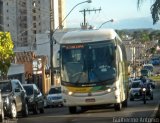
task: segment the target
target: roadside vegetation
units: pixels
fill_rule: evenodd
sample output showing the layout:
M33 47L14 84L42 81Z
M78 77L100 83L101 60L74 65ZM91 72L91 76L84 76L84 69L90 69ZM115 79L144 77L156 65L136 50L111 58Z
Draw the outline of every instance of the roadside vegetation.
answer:
M158 76L150 76L149 78L155 81L160 83L160 75Z
M9 32L0 32L0 78L4 78L7 74L9 68L12 60L13 60L14 54L13 49L14 47L13 42L11 38L11 36Z

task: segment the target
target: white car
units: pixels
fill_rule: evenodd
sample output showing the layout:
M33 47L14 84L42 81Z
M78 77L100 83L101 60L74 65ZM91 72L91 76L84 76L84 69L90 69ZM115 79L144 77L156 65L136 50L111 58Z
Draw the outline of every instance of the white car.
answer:
M63 106L63 102L61 90L61 87L58 87L52 86L49 91L49 92L47 96L47 107L61 106L62 107Z
M138 99L142 97L141 96L140 92L142 83L141 80L135 80L137 81L133 81L130 86L129 97L130 97L130 101L134 101L134 99Z

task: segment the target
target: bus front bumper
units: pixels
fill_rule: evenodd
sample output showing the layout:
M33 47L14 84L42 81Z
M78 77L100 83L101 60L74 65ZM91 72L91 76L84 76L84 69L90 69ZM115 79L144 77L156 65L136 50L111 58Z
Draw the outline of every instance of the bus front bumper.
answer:
M115 92L110 92L112 93L97 95L89 96L86 94L85 96L85 94L76 96L74 95L64 95L63 93L63 101L65 106L83 106L96 105L111 104L120 103L120 97L119 95L115 95Z

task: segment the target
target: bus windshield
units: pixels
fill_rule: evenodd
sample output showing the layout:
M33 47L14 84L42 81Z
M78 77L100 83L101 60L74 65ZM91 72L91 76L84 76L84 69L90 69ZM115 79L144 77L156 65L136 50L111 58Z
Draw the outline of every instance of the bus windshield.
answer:
M62 45L61 48L61 55L62 59L61 66L61 77L63 82L78 83L92 83L103 82L107 80L115 79L116 75L116 67L115 48L115 44L111 41L103 41L105 42L92 43L76 44L72 44Z

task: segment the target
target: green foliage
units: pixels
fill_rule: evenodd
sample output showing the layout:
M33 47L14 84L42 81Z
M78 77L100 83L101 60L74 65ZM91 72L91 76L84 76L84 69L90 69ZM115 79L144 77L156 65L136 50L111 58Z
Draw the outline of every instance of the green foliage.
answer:
M151 11L153 22L153 24L155 24L159 21L160 7L160 0L154 0L154 3L152 4L150 9ZM146 0L138 0L137 3L138 10L140 7L140 5Z
M160 76L150 76L149 78L157 82L160 82Z
M10 66L10 64L14 56L13 47L14 47L13 42L11 38L11 36L9 32L0 32L0 69L2 76L7 74L8 70Z
M122 40L126 35L126 33L122 30L117 30L117 33L120 37Z
M150 41L149 32L144 30L140 31L142 30L133 32L132 36L134 40L135 38L135 40L140 42L143 43Z
M146 42L150 40L149 38L149 34L148 34L144 32L144 33L141 34L141 39L142 43Z
M160 6L160 0L156 0L155 2L151 7L151 11L153 22L153 24L156 24L159 20Z
M153 46L150 50L151 55L152 54L155 54L156 52L156 48L154 47Z

